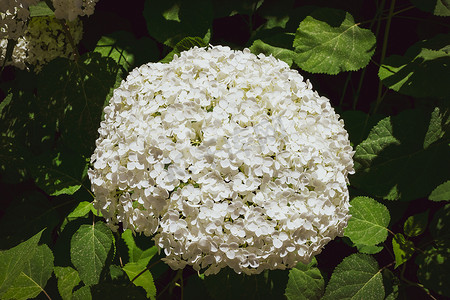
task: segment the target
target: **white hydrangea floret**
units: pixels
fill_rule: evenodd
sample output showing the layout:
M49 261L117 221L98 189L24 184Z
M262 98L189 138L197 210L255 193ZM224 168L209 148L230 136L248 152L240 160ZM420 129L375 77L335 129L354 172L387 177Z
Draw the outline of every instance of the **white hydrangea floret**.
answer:
M95 6L98 0L52 0L53 5L55 9L55 17L59 19L64 19L69 21L73 21L79 16L91 16L94 12Z
M227 47L212 46L207 49L195 48L183 52L168 64L150 63L133 70L114 93L101 124L89 175L96 198L95 204L113 228L119 223L135 231L154 236L155 243L165 252L165 261L175 270L191 264L195 270L206 270L204 274L214 274L227 265L238 273L255 274L267 269L280 269L291 268L299 261L307 263L331 240L342 234L349 218L349 197L347 187L347 175L353 172L353 151L342 121L334 111L327 98L319 96L297 71L291 70L287 64L270 56L252 54L248 49L234 51Z

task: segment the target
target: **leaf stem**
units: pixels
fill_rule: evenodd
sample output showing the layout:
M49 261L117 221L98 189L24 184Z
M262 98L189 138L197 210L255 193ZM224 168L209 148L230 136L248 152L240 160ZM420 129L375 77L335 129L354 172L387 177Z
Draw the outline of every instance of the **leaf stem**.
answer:
M436 300L437 300L424 285L411 281L404 277L404 275L406 268L406 264L403 264L402 269L400 273L400 279L402 280L410 285L418 287L422 289L431 299Z
M395 6L395 0L392 0L391 3L387 20L384 35L383 44L381 54L380 65L382 65L385 59L388 42L390 28L393 15ZM383 85L380 79L379 81L378 90L376 102L373 113L374 114L376 113L382 100L383 86Z

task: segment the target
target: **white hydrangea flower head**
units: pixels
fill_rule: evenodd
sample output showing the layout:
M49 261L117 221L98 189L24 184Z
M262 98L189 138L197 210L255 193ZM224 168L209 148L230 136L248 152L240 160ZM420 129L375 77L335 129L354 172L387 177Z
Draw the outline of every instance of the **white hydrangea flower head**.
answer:
M191 264L195 270L205 270L205 274L213 274L228 266L238 273L255 274L267 269L282 269L294 267L298 261L307 263L331 240L342 234L349 218L348 174L353 172L353 151L342 121L334 111L327 98L319 96L297 71L291 70L287 64L270 56L252 54L249 50L234 51L227 47L212 46L206 49L196 47L182 53L167 64L149 63L133 70L115 91L109 105L104 109L105 119L101 123L89 175L96 198L95 205L102 213L111 227L116 228L119 221L125 227L154 237L155 242L165 253L165 261L175 270Z
M30 18L29 24L24 36L19 38L14 48L11 60L6 63L9 65L13 65L21 69L26 68L26 65L33 65L36 72L39 72L45 64L58 57L63 57L72 58L74 50L60 22L52 16L41 16ZM72 36L74 43L78 44L82 37L83 31L82 23L78 18L75 21L67 22L69 32ZM6 53L7 40L0 40L2 50L0 53L0 60L3 61Z
M0 0L0 39L12 39L16 40L20 37L24 35L26 28L26 23L29 17L29 6L37 4L40 0Z
M94 12L95 6L98 0L53 0L53 5L55 9L55 14L56 18L60 19L64 19L69 21L73 21L79 16L91 16Z

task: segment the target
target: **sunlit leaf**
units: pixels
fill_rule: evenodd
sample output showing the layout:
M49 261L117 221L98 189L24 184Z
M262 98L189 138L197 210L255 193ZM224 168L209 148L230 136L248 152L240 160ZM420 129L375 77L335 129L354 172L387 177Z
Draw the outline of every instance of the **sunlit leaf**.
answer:
M297 266L289 271L289 279L286 287L285 294L288 300L297 300L304 299L308 300L313 299L320 299L324 292L324 279L320 271L317 266L317 262L315 258L310 264L306 265L307 264L298 263Z
M43 16L54 16L54 12L48 6L45 1L41 1L35 5L31 5L29 8L30 13L30 17Z
M376 260L371 256L363 254L353 254L344 259L335 269L332 274L331 278L326 288L325 295L322 299L326 300L343 299L356 299L373 300L384 299L385 294L382 277Z
M71 259L73 264L78 271L81 279L86 285L92 285L99 282L100 275L105 265L106 259L113 243L113 236L111 231L103 222L98 222L93 225L81 225L77 232L73 235L71 243Z
M429 40L419 42L410 47L407 51L404 56L394 55L387 57L379 70L379 76L383 84L390 88L403 94L418 97L431 97L448 98L450 95L450 87L447 80L450 76L450 54L448 46L449 44L450 34L445 35L441 34Z
M38 243L40 239L42 232L41 231L26 241L8 250L0 251L0 298L11 286L14 282L27 267L29 260L33 258L38 248Z
M428 211L426 211L426 212L418 214L413 215L408 217L404 224L404 231L406 235L410 237L414 237L422 234L425 230L428 223Z
M450 201L450 181L446 181L435 188L431 194L430 193L429 199L433 201Z
M373 249L371 247L365 251L364 247L376 246L376 245L385 241L388 233L387 228L389 224L390 218L389 212L387 208L373 199L368 197L356 197L349 203L351 204L350 211L351 217L345 230L344 235L352 240L352 241L358 248L360 252L373 253Z
M401 233L398 233L393 237L392 244L395 257L395 268L396 268L404 263L411 258L415 251L413 243L405 238Z
M131 281L138 275L140 275L132 282L137 286L143 287L147 293L147 297L151 299L155 299L156 295L156 288L153 279L152 275L149 270L143 271L147 268L140 263L130 262L123 267L123 269L128 276Z
M153 256L157 253L158 249L156 246L154 246L144 251L139 248L135 243L132 231L129 228L122 233L122 237L126 244L128 248L129 254L129 258L130 262L135 262L140 264L145 267Z
M82 201L77 206L67 217L69 219L73 219L81 217L85 217L91 210L96 216L97 212L94 208L92 202Z
M352 16L347 12L340 10L328 8L319 8L301 22L296 33L293 45L297 54L295 58L295 63L304 70L313 73L337 74L344 71L356 71L366 66L374 52L376 40L374 35L370 30L361 28L355 22Z
M126 70L130 70L134 62L134 56L125 49L121 48L114 37L106 36L102 36L98 42L94 51L100 53L104 57L109 57L113 59L117 64L122 66Z
M442 166L450 166L449 145L449 134L448 125L443 125L444 135L439 139L429 143L425 150L424 145L425 135L429 130L429 125L437 115L420 109L405 111L396 116L383 119L377 125L373 127L367 139L357 146L354 158L356 174L349 176L352 185L372 195L390 200L410 200L428 196L437 185L448 179L448 169ZM442 114L448 117L448 113L441 111Z
M70 267L59 267L55 266L54 272L58 281L57 286L58 284L58 290L62 299L65 300L72 300L73 289L79 284L80 280L79 276L77 271Z
M47 245L40 245L36 250L31 258L26 262L24 267L20 274L6 293L2 295L2 299L11 299L24 300L36 297L38 295L44 290L48 280L51 276L53 271L53 256L52 252Z

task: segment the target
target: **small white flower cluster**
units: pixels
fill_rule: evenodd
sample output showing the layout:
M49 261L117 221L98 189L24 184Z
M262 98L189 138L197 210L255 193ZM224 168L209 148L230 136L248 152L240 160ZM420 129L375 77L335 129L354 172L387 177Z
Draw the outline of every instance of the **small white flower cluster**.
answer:
M149 235L155 234L155 242L166 254L165 261L175 270L191 264L195 270L205 270L205 274L214 274L227 265L238 273L255 274L267 269L280 269L291 268L299 261L307 263L331 240L342 234L349 218L349 198L347 186L347 175L353 172L353 151L342 121L332 108L327 98L319 96L297 71L290 69L287 64L271 56L255 55L248 50L234 51L227 47L212 46L208 49L196 48L183 52L168 64L150 63L133 70L114 93L109 105L104 109L105 119L101 123L95 151L91 158L92 168L88 172L96 198L95 204L114 230L120 221L124 227Z
M33 65L36 72L39 72L45 64L58 57L72 57L74 50L67 37L60 22L52 16L46 16L42 17L32 17L29 22L28 27L23 37L18 38L17 43L14 48L11 59L7 64L12 65L21 69L25 69L29 65ZM67 22L68 29L76 46L81 39L83 32L82 22L77 19L72 22ZM0 41L0 61L3 62L6 53L6 49L8 41L5 39Z
M95 6L98 0L53 0L53 5L55 9L55 17L59 19L65 19L69 21L73 21L79 16L91 16L94 12Z
M36 4L40 1L36 0L0 0L0 39L11 39L16 40L24 34L26 29L26 23L30 15L28 7Z

